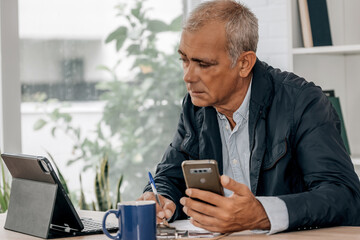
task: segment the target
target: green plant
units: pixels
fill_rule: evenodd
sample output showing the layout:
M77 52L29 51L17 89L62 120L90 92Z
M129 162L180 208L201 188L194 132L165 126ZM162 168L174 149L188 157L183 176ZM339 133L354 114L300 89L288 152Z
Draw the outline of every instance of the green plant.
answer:
M90 210L90 206L89 205L86 201L85 199L85 195L83 191L82 184L82 178L80 173L79 177L80 185L80 193L79 204L79 208L83 210ZM95 205L93 203L93 209L96 209Z
M108 159L105 155L101 162L99 171L96 172L95 183L95 192L98 206L98 210L102 211L113 208L116 204L116 203L121 201L121 199L120 188L122 183L123 177L123 175L121 175L118 181L117 186L117 190L116 199L114 203L112 203L110 193L109 174L109 170Z
M108 159L105 155L100 163L100 167L101 168L97 169L94 184L95 189L95 193L97 205L93 202L91 206L86 202L84 193L82 187L82 180L80 174L80 183L81 187L79 205L81 209L88 210L92 208L92 210L107 211L105 210L111 209L115 207L117 203L121 201L121 195L120 190L122 183L123 179L123 175L121 175L117 183L116 193L116 197L113 203L110 190L109 177L109 168Z
M6 176L5 169L2 158L0 157L1 172L2 180L0 187L0 213L6 212L7 211L10 198L10 187L8 178ZM1 150L0 152L1 154Z
M74 159L70 159L67 164L70 165L80 160L84 159L84 171L97 165L105 154L112 157L116 155L115 148L108 135L103 133L104 124L101 121L97 123L94 134L96 138L91 138L83 134L80 126L73 125L71 114L62 111L63 109L70 106L69 103L62 103L54 107L52 111L48 112L44 109L45 115L43 118L37 120L33 127L35 131L39 130L48 125L51 125L51 134L55 139L57 132L61 131L66 134L72 142L72 151L76 157ZM57 101L52 99L46 103L50 105L58 104Z
M180 32L182 16L178 16L169 24L159 20L149 18L147 13L151 10L144 7L144 0L131 1L134 5L119 4L116 8L120 24L106 39L106 43L115 45L115 49L119 54L119 59L113 67L103 66L98 67L112 75L113 81L102 82L97 85L98 89L104 90L100 97L105 103L102 119L95 125L94 135L90 137L81 132L80 127L76 127L73 123L70 114L62 112L60 107L47 115L47 119L40 119L36 124L36 129L40 129L47 125L51 125L51 132L54 137L57 130L62 130L72 138L74 143L73 150L75 157L68 161L68 165L78 161L85 163L84 170L97 165L100 159L106 155L111 166L109 173L110 186L115 186L115 179L126 170L127 175L126 187L132 190L124 192L124 197L131 199L137 198L142 190L142 186L147 182L146 172L153 169L173 135L181 109L181 101L186 91L182 80L182 72L181 65L178 61L177 45L168 53L160 49L157 42L159 34L165 32ZM132 62L128 79L119 79L116 72L123 69L122 62Z

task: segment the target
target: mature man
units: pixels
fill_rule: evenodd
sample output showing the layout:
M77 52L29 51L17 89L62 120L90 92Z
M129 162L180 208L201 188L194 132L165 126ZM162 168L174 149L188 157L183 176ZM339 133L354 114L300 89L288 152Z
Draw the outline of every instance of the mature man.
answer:
M183 63L184 77L188 92L183 101L183 108L175 137L157 167L155 179L163 208L157 205L158 219L167 218L177 219L189 216L194 225L216 232L230 232L248 229L268 229L272 233L287 230L314 228L338 225L360 225L360 184L340 135L340 123L337 114L320 88L289 72L282 72L257 59L255 54L258 40L258 30L257 19L249 9L234 1L207 1L193 11L184 26L179 49L179 53ZM197 189L186 189L180 164L187 159L217 159L222 176L221 183L226 190L224 196ZM154 199L150 186L145 186L145 192L139 199ZM199 199L207 203L194 200Z

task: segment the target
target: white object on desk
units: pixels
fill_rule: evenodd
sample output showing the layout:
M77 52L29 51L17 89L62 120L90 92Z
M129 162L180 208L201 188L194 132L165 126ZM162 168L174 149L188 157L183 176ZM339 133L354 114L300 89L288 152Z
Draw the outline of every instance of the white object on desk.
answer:
M206 230L195 226L187 219L184 220L177 220L171 223L169 223L171 227L175 227L177 229L175 230L186 231L184 230L188 231L189 235L189 238L193 237L196 238L206 238L213 237L221 234L217 233L210 232Z

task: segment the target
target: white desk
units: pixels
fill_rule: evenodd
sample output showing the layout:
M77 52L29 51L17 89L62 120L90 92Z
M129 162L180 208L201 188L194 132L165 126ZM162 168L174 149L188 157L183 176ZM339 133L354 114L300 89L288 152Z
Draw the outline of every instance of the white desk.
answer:
M262 240L266 239L271 240L360 240L360 227L334 227L332 228L327 228L312 230L292 232L290 233L281 233L272 235L268 235L260 234L262 235L254 234L249 231L245 231L237 233L232 234L228 236L219 236L214 239L222 239L231 240L241 239ZM6 218L6 214L0 214L0 240L38 240L42 238L34 237L11 231L7 230L3 228ZM79 211L80 217L90 217L94 219L102 220L104 212L86 211ZM81 239L92 240L96 239L101 240L109 239L103 234L99 234L95 235L91 235L74 237L68 239L75 240ZM206 238L200 238L204 240ZM62 239L67 239L65 238L59 238Z

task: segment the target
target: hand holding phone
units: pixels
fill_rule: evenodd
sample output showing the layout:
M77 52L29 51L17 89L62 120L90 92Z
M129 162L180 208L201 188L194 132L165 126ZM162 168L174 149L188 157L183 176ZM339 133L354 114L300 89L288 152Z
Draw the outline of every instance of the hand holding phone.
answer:
M220 176L217 163L215 160L190 160L186 161L183 161L182 166L183 174L185 179L186 187L189 188L195 188L212 192L223 196L224 192L223 188L220 182Z

